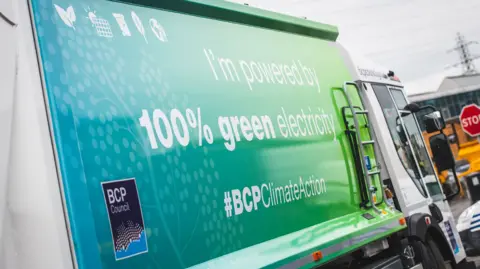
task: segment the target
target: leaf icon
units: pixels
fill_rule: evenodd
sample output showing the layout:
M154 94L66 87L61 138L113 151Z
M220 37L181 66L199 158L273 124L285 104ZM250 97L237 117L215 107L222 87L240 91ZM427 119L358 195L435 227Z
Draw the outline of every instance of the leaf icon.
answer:
M61 7L55 4L54 5L56 10L63 22L68 26L74 29L76 29L75 28L73 24L76 19L76 18L73 7L71 6L68 7L67 10L65 10Z
M67 11L68 16L70 20L72 23L76 21L76 16L74 10L72 6L69 6L66 11Z
M145 35L145 30L142 22L138 16L134 11L131 12L132 20L133 20L135 25L137 29L144 38L147 44L148 44L148 41Z

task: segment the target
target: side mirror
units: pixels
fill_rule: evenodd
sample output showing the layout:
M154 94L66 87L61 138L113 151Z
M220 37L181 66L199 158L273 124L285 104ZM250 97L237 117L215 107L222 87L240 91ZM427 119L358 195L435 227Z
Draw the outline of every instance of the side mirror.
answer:
M454 172L455 182L457 186L457 190L446 197L447 201L459 194L461 187L458 179L455 172L455 161L450 145L448 137L442 133L438 134L434 135L429 138L430 145L432 152L432 159L437 169L438 173L441 173L446 170L450 170L450 169Z
M433 203L429 205L429 209L433 218L438 222L436 223L441 223L444 219L442 212L438 206L434 203Z
M417 113L421 111L428 110L433 111L423 116L423 121L424 121L427 133L431 133L443 130L444 129L446 125L443 117L441 113L434 106L428 105L420 107L418 104L414 103L410 103L404 107L404 111L407 111L411 113Z
M434 111L425 115L423 118L425 125L425 126L427 133L432 133L443 130L445 127L445 122L443 117L439 111Z
M446 170L455 169L455 161L450 145L448 137L444 134L440 133L435 135L434 135L429 138L430 145L432 152L432 158L437 168L438 172L442 172Z

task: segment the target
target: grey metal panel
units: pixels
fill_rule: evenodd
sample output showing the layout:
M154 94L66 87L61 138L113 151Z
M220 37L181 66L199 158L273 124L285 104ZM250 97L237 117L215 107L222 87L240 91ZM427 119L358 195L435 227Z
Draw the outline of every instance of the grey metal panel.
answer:
M412 95L408 96L410 100L415 102L427 100L441 97L455 95L464 92L476 91L476 90L480 89L480 74L474 74L476 75L471 75L448 77L444 78L440 86L435 91Z
M438 89L438 91L447 91L471 86L476 85L480 85L480 74L475 74L471 75L467 75L457 76L446 77L441 84Z

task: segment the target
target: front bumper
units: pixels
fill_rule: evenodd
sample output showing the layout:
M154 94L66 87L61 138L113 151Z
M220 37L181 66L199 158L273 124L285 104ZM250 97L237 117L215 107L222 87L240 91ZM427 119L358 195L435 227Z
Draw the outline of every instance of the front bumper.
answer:
M460 236L462 242L467 256L475 256L480 255L480 231L474 232L472 232L468 229L463 231L459 232Z

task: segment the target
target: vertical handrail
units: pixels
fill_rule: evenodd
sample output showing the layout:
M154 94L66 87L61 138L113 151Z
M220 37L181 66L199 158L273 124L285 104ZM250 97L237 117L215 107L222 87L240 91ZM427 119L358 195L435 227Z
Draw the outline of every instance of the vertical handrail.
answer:
M344 82L343 89L348 105L352 112L355 130L356 135L359 146L358 145L361 157L360 161L362 165L362 170L367 184L370 202L374 210L378 213L382 211L376 207L374 198L375 188L372 183L372 181L367 167L365 161L365 156L366 156L360 133L359 123L358 120L353 103L348 92L347 86L352 85L359 91L357 84L353 82ZM367 113L367 119L369 119L369 115ZM368 128L371 138L372 138L369 128ZM375 148L373 145L374 151L375 154ZM370 122L370 120L367 121Z

